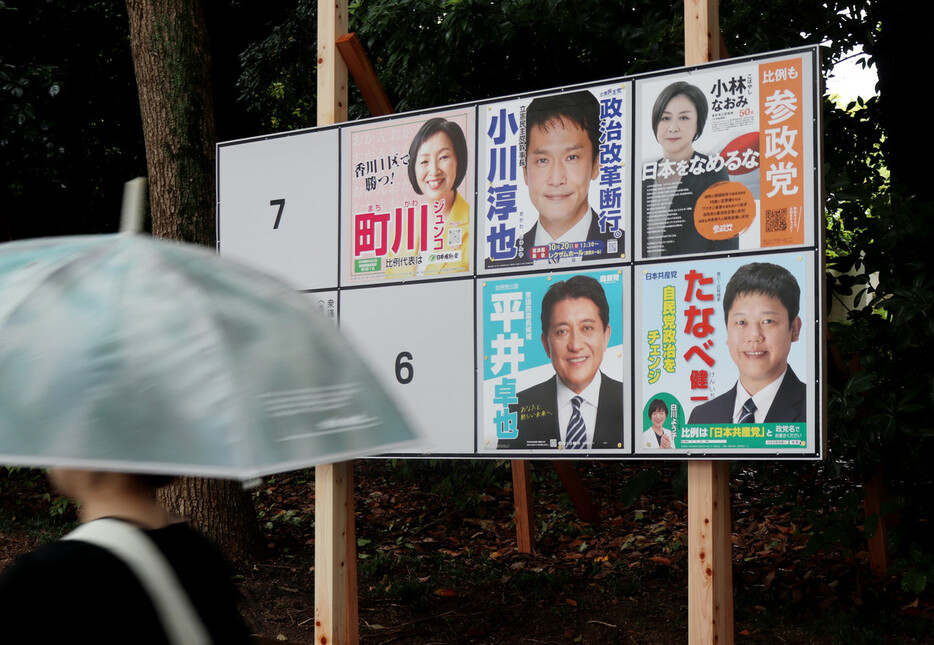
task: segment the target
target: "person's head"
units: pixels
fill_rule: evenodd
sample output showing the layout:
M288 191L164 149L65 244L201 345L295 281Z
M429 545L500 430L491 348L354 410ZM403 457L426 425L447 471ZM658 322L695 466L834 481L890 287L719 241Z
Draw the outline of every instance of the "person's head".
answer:
M137 490L154 494L156 490L173 482L177 477L170 475L129 473L111 471L100 471L64 468L51 468L48 473L49 479L56 491L67 497L82 500L104 489L111 489L115 487L128 490Z
M573 276L567 280L554 283L548 290L543 298L541 316L542 333L541 338L546 353L550 359L557 375L565 386L577 393L582 392L592 381L600 366L610 338L609 307L604 290L598 281L588 276Z
M669 84L658 96L652 109L652 127L654 136L662 147L665 158L675 160L689 159L693 154L693 142L697 140L703 132L708 112L707 99L698 87L682 81Z
M409 150L408 176L415 193L425 196L432 201L448 199L447 208L453 203L454 192L464 179L468 166L468 150L465 136L460 126L443 118L428 119L420 128L411 142Z
M723 304L727 333L727 343L732 358L740 372L740 381L748 393L754 394L784 374L792 342L798 341L802 322L799 316L800 287L790 272L785 268L771 263L756 262L741 266L730 279L724 292Z
M650 402L648 413L654 427L661 427L668 415L668 410L667 406L663 400L656 398Z
M539 214L539 221L553 238L557 238L581 220L589 210L588 194L591 181L597 178L599 171L600 110L598 100L588 90L537 98L531 101L525 113L527 143L526 160L523 172L531 200Z

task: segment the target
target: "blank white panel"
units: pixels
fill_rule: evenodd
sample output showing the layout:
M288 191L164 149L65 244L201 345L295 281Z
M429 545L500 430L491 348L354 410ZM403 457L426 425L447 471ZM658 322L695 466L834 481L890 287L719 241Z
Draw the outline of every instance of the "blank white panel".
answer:
M424 443L407 451L413 454L456 454L467 456L474 454L474 341L473 280L461 280L346 290L341 292L339 307L340 328L359 350L414 425L425 437Z
M334 129L222 146L218 148L218 237L220 254L238 259L285 279L298 290L337 288L338 250L338 131Z

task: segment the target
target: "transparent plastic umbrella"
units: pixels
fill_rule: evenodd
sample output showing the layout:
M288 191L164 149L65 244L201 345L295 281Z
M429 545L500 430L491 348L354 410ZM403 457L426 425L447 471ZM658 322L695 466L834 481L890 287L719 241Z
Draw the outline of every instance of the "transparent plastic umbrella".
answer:
M305 297L278 280L194 246L128 233L110 235L32 240L0 244L0 464L52 466L231 477L243 479L381 452L417 438L391 399L334 326Z

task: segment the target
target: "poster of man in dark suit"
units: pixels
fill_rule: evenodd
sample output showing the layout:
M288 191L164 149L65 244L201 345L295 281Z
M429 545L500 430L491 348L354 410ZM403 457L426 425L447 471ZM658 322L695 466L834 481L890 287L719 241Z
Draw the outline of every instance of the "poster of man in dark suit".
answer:
M501 449L594 449L621 448L623 444L623 410L622 383L603 374L600 368L610 338L609 307L603 287L593 277L578 275L551 285L542 300L541 319L541 341L555 371L554 377L517 393L518 403L511 407L517 414L517 435L515 439L500 440L497 447Z
M600 107L597 100L589 90L536 98L530 103L525 115L528 140L526 163L523 169L523 176L532 202L538 212L537 222L524 234L521 241L527 261L555 262L563 260L574 261L611 258L618 258L622 250L621 231L600 230L599 217L590 205L588 197L591 182L599 176ZM587 243L583 249L575 248L575 243Z
M792 343L799 340L802 322L799 316L800 287L788 269L775 264L755 262L740 267L729 280L724 293L723 304L730 355L739 370L739 378L735 386L722 395L695 408L690 415L689 424L720 423L777 423L806 421L806 388L787 362Z

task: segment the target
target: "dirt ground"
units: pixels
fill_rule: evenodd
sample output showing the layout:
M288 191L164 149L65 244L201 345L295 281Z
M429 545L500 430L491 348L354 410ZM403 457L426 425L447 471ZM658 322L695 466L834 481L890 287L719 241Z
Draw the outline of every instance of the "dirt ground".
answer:
M686 501L683 464L652 465L608 462L577 462L577 468L601 514L599 523L582 522L548 462L534 462L536 553L520 554L516 546L509 462L396 462L372 460L355 464L360 635L362 644L493 643L659 644L687 641ZM839 482L829 484L815 464L792 464L757 473L734 464L731 487L734 602L734 631L737 643L934 643L932 599L902 593L895 579L871 576L865 551L814 551L807 543L824 528L820 520L841 511L830 506L814 516L801 502L815 486L841 485L841 503L853 498ZM242 611L256 635L270 640L312 644L314 633L314 479L312 471L299 471L268 478L253 493L265 543L254 559L234 565L244 598ZM59 535L74 521L74 508L51 495L42 477L18 471L0 476L0 569L18 554Z

